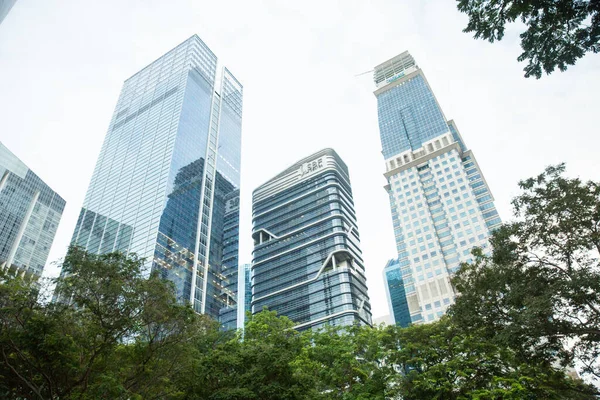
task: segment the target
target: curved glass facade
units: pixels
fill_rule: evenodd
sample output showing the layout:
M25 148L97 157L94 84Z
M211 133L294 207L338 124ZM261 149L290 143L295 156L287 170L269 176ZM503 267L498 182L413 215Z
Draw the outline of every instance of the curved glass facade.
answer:
M356 323L371 324L371 313L361 252L359 246L359 237L347 167L333 150L327 149L300 161L254 191L253 200L253 237L255 243L253 257L252 309L255 314L265 307L288 317L295 322L297 329L317 328L325 324L346 325Z

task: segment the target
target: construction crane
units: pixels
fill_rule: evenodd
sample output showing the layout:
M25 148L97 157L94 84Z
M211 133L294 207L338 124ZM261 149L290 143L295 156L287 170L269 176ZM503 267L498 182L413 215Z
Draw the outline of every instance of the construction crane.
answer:
M358 77L366 74L369 73L373 72L375 70L371 69L373 70L366 71L362 73L355 75L355 77Z

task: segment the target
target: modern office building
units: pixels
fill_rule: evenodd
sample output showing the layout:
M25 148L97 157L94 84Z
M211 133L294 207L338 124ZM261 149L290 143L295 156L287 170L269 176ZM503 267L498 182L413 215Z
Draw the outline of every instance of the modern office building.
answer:
M237 289L238 297L237 322L237 328L243 328L246 321L246 314L251 311L252 289L252 274L251 264L243 264L238 271L238 291Z
M407 327L411 322L402 272L398 259L390 259L386 265L383 272L383 276L390 315L390 320L397 325L403 327Z
M254 245L252 271L252 310L254 314L266 307L290 318L299 330L319 328L326 324L336 325L371 324L371 311L359 241L359 237L348 170L341 158L332 149L325 149L301 160L256 189L253 193L253 233Z
M251 264L240 264L236 273L229 271L226 275L226 284L230 292L235 293L237 297L232 300L225 308L221 309L220 321L222 330L243 329L246 321L246 313L252 310L250 306L252 296L251 287Z
M224 308L220 309L220 315L219 319L221 323L221 328L224 330L243 329L246 321L246 312L250 311L251 291L251 264L240 264L235 274L232 267L223 273L225 277L224 284L230 293L234 293L235 297L231 298Z
M146 274L155 269L175 283L178 299L192 303L195 310L218 318L220 310L236 299L226 280L238 271L240 157L243 87L226 68L217 68L217 58L198 36L194 35L125 81L107 132L71 242L95 253L118 251L135 254L146 259Z
M472 151L467 148L454 122L446 119L422 71L407 51L377 66L374 70L380 134L386 169L385 176L388 182L386 189L390 201L398 258L388 263L384 271L392 314L398 324L426 322L438 319L454 300L455 295L449 280L461 263L471 260L471 249L476 246L487 249L489 234L502 223L494 206L492 195ZM406 305L402 300L402 285L405 293Z
M3 23L2 22L12 8L16 2L16 0L0 0L0 23Z
M394 325L393 318L388 314L383 316L373 318L373 326L377 326L382 324L385 325L383 326Z
M0 268L20 275L35 280L41 276L59 223L65 206L65 201L47 185L18 158L0 142Z

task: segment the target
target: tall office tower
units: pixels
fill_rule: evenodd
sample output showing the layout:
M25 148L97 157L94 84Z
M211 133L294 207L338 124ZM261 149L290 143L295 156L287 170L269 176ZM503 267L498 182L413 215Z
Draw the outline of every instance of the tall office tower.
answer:
M403 302L398 300L401 295L400 282L404 289L411 323L437 320L454 300L454 294L449 279L463 261L470 261L470 250L476 246L487 248L489 233L502 223L493 203L493 198L472 151L467 149L454 122L446 119L422 71L408 52L405 52L375 67L374 72L380 133L386 168L387 189L391 207L398 257L385 267L391 307L397 323L404 324L407 317L403 316ZM393 309L397 303L400 310Z
M402 271L398 259L390 259L384 268L383 275L384 281L389 310L390 310L390 318L393 323L402 327L407 327L411 322L410 314L407 301L406 292L402 275Z
M95 253L118 251L134 253L146 259L146 273L154 269L175 283L178 299L191 302L196 311L218 318L221 309L236 299L225 281L230 270L237 271L238 261L240 157L243 87L226 68L218 69L216 56L198 37L194 35L125 81L92 177L71 242Z
M245 322L245 315L246 311L250 311L251 289L250 264L241 264L235 272L233 268L228 268L224 274L224 286L231 293L235 294L235 297L230 298L227 304L220 311L220 315L219 319L223 330L231 330L244 328Z
M35 280L42 274L53 240L65 206L65 201L47 185L20 160L0 142L0 269L11 271Z
M16 0L0 0L0 23L1 23L9 12L16 2Z
M251 311L252 289L252 273L251 264L242 264L238 272L239 281L238 282L238 303L237 328L243 328L246 320L246 313Z
M253 191L253 234L254 244L252 274L252 309L255 314L266 307L290 318L299 330L321 327L325 324L338 325L349 325L354 323L371 324L371 312L365 277L348 169L339 156L332 149L325 149L301 160Z
M251 264L241 264L238 269L236 274L231 274L230 278L226 280L228 287L231 292L236 292L237 298L228 304L227 307L222 309L220 319L223 330L239 329L243 329L246 321L246 312L251 310L250 305L252 293L251 290Z

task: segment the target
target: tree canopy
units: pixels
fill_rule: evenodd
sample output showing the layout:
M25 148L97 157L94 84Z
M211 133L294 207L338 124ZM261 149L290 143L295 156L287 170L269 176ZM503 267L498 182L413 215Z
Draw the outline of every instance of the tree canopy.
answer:
M96 256L72 247L64 261L65 277L58 279L56 291L68 301L42 303L37 301L37 285L6 275L1 278L0 293L0 397L8 399L101 399L167 398L178 391L173 380L188 368L187 349L191 341L214 327L215 323L194 313L190 308L177 304L172 286L155 275L145 280L141 275L142 262L134 256L128 257L118 253Z
M520 34L522 53L517 60L529 62L524 69L526 78L533 76L539 79L543 72L549 74L557 68L561 71L565 71L569 65L573 65L588 52L596 53L600 52L600 2L596 0L522 0L518 1L502 0L458 0L458 9L470 18L464 32L474 33L474 38L480 38L492 42L503 39L507 23L520 22L527 28Z
M594 181L583 182L579 179L571 179L564 176L564 165L547 168L541 175L519 182L523 193L513 200L517 220L506 224L494 233L491 240L492 254L488 257L477 251L476 263L463 266L452 282L461 294L450 312L453 320L464 329L475 332L501 346L512 348L519 352L522 361L539 362L561 361L563 365L572 365L574 361L584 365L583 372L600 379L600 185Z
M557 399L596 400L600 394L596 388L566 374L564 367L582 363L584 374L599 377L600 327L600 184L565 178L562 164L520 183L522 193L514 201L516 220L493 232L490 256L476 248L474 263L463 265L452 281L460 294L447 315L435 323L402 327L394 326L329 326L317 331L296 332L293 322L268 310L249 316L244 331L222 331L218 323L177 302L172 284L155 275L142 276L143 260L118 253L95 255L72 247L63 263L64 274L56 280L57 302L38 301L39 285L0 272L0 399L117 399L298 400L445 399L454 400Z

